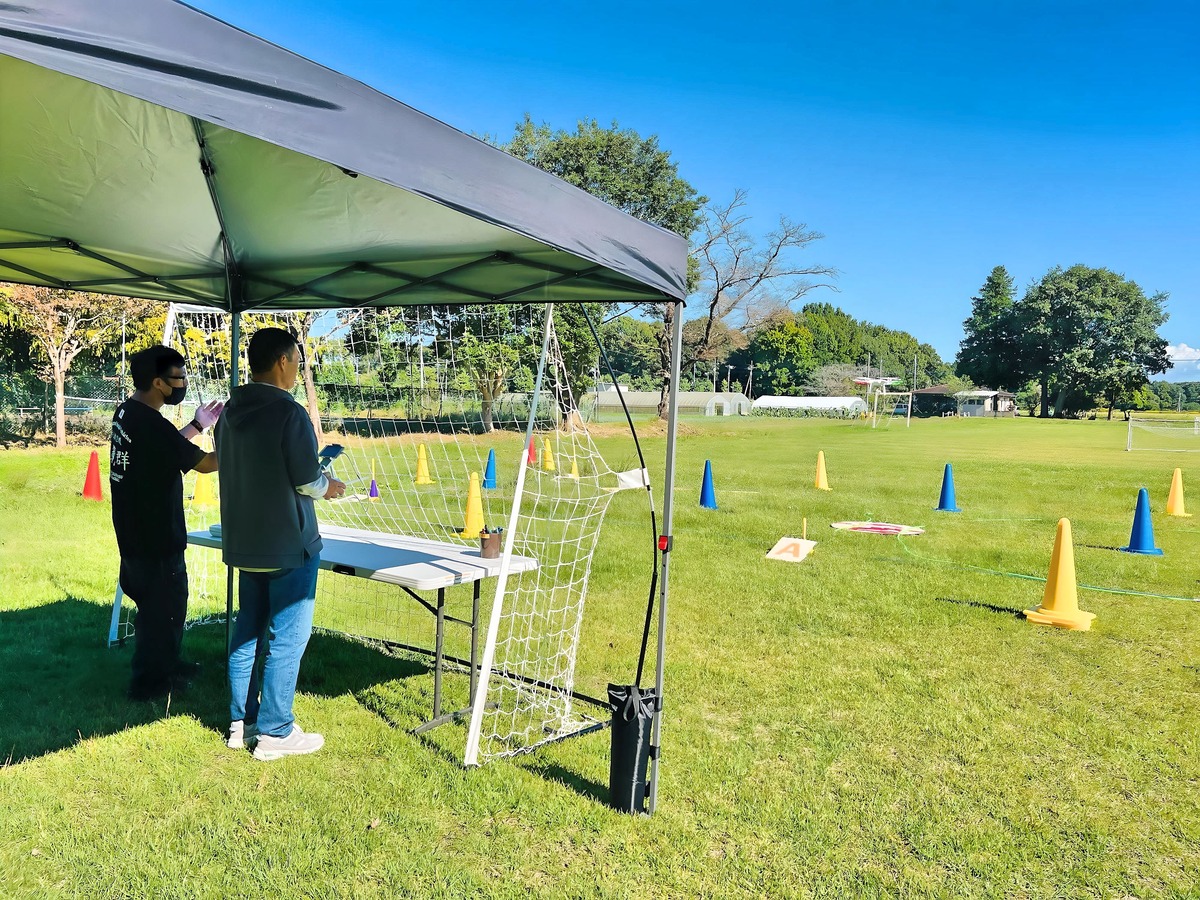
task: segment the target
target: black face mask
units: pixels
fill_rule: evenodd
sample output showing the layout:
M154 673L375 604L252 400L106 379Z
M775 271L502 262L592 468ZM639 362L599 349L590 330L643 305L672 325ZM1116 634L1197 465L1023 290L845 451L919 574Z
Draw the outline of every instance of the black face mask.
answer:
M178 405L184 400L187 390L186 385L183 386L173 387L170 395L163 401L168 405Z

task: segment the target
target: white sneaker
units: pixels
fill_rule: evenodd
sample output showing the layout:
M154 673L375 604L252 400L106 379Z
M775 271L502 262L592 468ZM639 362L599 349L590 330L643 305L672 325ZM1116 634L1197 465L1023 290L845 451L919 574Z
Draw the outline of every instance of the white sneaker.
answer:
M227 735L226 745L231 749L245 749L253 744L257 736L257 727L254 723L247 727L241 719L230 723Z
M253 751L253 757L261 761L271 761L287 756L308 754L318 751L324 744L323 735L316 733L305 733L294 723L291 732L285 737L260 735Z

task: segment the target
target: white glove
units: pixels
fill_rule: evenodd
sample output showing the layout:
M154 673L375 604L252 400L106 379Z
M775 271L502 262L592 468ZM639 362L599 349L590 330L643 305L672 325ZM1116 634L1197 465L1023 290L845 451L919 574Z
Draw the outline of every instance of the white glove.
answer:
M214 425L220 416L224 407L224 400L213 400L197 408L194 418L194 420L202 429L206 429Z

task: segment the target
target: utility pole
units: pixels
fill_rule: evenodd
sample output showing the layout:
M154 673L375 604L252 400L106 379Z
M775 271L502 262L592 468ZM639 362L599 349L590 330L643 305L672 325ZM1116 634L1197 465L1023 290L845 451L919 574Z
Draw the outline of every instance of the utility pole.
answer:
M732 365L727 363L727 373L726 386L727 388L731 386L731 375Z
M748 365L749 378L748 376L746 395L748 398L752 399L752 384L753 372L755 367L752 361Z
M713 393L717 392L717 373L718 367L715 361L713 363L712 377L713 381Z

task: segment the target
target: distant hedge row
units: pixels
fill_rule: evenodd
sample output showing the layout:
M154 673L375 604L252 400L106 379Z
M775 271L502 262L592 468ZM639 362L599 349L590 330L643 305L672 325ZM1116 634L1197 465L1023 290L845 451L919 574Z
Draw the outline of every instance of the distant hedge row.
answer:
M778 418L817 418L840 419L855 419L865 417L865 413L847 408L758 408L751 411L751 416Z

